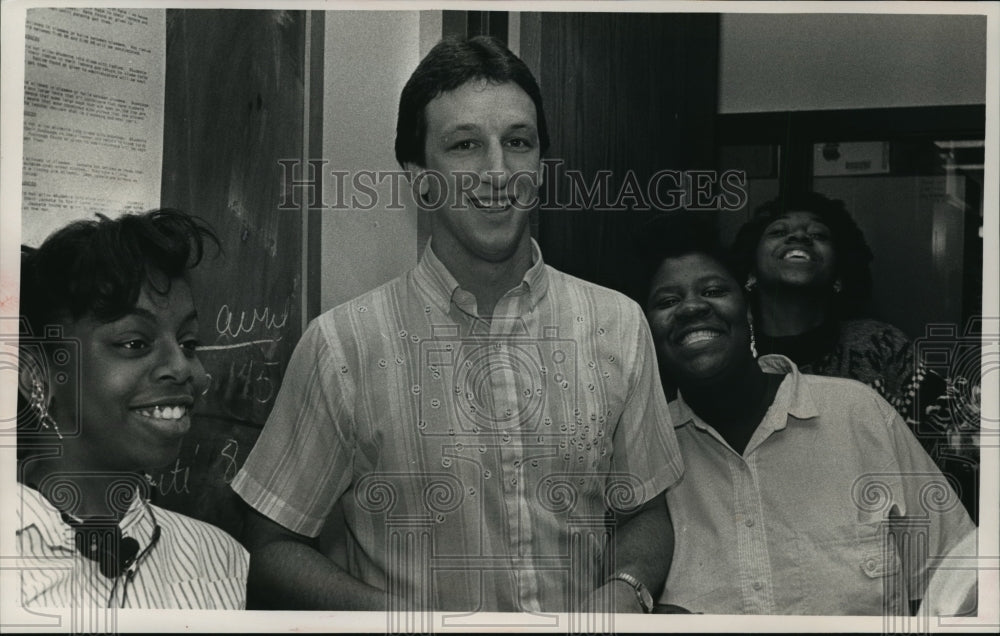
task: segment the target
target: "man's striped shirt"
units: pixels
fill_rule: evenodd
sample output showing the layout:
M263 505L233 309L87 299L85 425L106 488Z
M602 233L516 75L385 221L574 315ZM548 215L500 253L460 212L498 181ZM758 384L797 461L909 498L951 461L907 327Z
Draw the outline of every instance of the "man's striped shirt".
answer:
M335 502L342 501L347 528L347 569L350 574L419 608L500 611L560 611L593 589L596 563L608 540L605 516L611 505L623 509L642 504L678 480L683 467L659 379L651 336L639 306L622 295L544 266L537 245L533 245L534 261L521 283L500 299L489 322L478 315L475 296L461 287L428 246L418 266L404 275L315 319L294 351L271 416L233 487L250 505L283 526L306 536L318 536Z

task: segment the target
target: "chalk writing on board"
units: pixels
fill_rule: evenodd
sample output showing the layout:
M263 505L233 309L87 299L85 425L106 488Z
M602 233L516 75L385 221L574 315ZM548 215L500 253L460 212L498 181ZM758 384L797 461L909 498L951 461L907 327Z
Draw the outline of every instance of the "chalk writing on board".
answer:
M177 458L172 468L166 471L162 472L154 479L154 483L160 495L177 494L186 494L190 492L189 487L190 467L181 467L181 458ZM195 446L195 449L191 456L192 458L197 455L200 449L200 444Z
M227 440L225 447L221 451L220 456L224 458L225 468L223 475L225 483L230 483L235 477L239 469L239 465L237 461L237 456L239 448L238 442L231 438Z
M235 368L239 362L232 360L228 372L217 378L210 373L206 374L209 380L209 386L206 393L216 389L226 403L230 403L234 400L251 401L258 404L268 404L275 396L280 378L280 362L266 360L260 361L251 359L243 362L239 369Z
M183 456L176 459L172 467L164 470L154 477L155 486L161 496L191 494L191 478L192 468L196 464L195 460L201 448L201 444L196 444L193 452L188 456ZM209 464L218 466L222 475L222 481L227 485L235 478L240 466L238 459L239 443L235 438L227 438L217 457L209 459Z
M199 352L214 351L218 351L232 349L236 349L267 344L272 344L281 340L281 337L276 338L255 340L240 343L221 345L215 345L201 346L198 348Z
M155 479L156 487L161 495L175 494L186 494L190 492L188 483L190 476L190 467L182 467L179 457L175 462L173 468L168 471L162 473Z
M205 392L209 399L208 413L225 415L260 425L270 405L276 395L282 379L284 362L279 344L284 338L284 329L289 322L290 302L280 312L267 305L241 308L225 303L218 308L214 325L214 341L199 348L199 353L203 354L208 372L209 384Z
M235 313L227 304L223 304L220 308L216 318L216 331L221 336L229 336L236 339L241 335L251 333L261 325L265 331L281 330L285 325L288 318L288 308L286 307L280 317L265 306L261 309L254 308L248 316L247 310L239 311L238 321L234 323Z

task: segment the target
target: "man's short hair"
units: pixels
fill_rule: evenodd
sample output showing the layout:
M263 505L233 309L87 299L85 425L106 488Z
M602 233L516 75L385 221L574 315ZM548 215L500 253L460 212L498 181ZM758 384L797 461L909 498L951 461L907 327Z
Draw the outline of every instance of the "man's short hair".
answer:
M471 81L484 80L494 84L513 82L526 92L535 104L540 151L543 155L550 146L540 89L533 75L524 62L510 51L499 39L491 36L479 36L469 39L450 37L441 40L422 60L405 85L400 98L395 144L396 157L401 166L407 163L425 166L425 140L427 128L425 106L442 93L454 90Z

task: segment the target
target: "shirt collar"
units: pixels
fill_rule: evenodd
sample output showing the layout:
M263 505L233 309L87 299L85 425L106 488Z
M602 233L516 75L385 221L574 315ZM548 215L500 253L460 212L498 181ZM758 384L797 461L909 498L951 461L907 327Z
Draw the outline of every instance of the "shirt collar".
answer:
M58 510L54 507L35 489L19 483L18 487L20 498L17 504L17 511L19 518L18 534L34 526L41 535L44 542L51 547L73 547L74 541L70 526L63 521Z
M431 300L443 311L447 313L459 292L464 292L453 275L435 254L432 248L432 241L429 240L421 258L413 273L417 284L427 292ZM523 277L521 283L511 291L522 289L527 297L527 310L532 310L546 294L548 286L548 276L539 245L531 238L532 264Z
M19 519L18 534L31 527L35 527L47 545L54 548L65 547L76 549L72 527L64 521L60 512L38 491L19 482L20 500L17 508ZM138 490L132 499L129 507L119 524L124 537L133 537L144 547L149 543L156 523L150 510L151 505L141 497Z
M768 432L785 428L789 417L801 422L818 421L819 412L809 392L803 382L802 375L793 361L781 355L773 354L759 357L757 362L763 372L773 374L784 374L785 378L782 382L767 415L761 424ZM701 420L684 401L682 395L678 392L678 397L670 403L670 413L676 429L689 423L701 429L707 429L708 425Z
M761 356L758 360L759 367L766 373L784 374L786 377L779 388L771 409L775 413L784 413L801 422L818 421L819 411L804 381L803 376L793 361L785 356L774 354ZM785 423L788 418L777 418L782 422L775 430L785 427Z

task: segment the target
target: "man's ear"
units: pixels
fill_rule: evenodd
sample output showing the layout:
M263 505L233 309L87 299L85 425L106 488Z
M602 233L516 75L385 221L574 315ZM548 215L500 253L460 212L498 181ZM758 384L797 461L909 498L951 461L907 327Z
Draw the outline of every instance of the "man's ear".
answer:
M427 179L421 178L426 169L412 162L405 162L403 165L409 174L411 183L415 181L418 182L418 193L421 198L425 197L429 192L429 183Z

